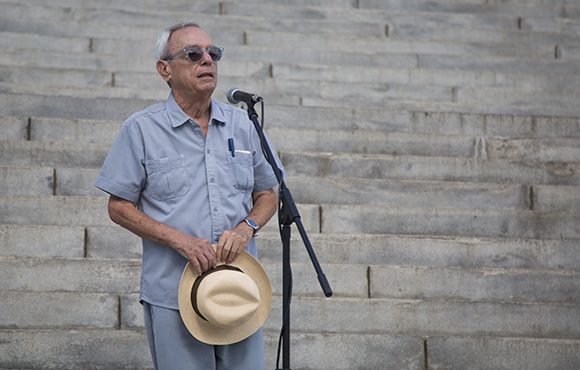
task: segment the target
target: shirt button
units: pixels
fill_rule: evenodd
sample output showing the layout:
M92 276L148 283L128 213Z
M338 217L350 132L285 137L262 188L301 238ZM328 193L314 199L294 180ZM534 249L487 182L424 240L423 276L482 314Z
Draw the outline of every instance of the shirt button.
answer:
M218 209L216 206L213 210L215 211L213 212L217 212L218 210Z
M215 183L215 178L211 178L210 181L211 183Z
M207 151L207 154L210 154L210 149L207 149L206 153Z

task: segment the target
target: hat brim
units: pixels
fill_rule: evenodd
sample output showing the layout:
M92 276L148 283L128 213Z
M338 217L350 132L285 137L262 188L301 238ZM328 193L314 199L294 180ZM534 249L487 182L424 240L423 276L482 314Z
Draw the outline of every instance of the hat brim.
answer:
M198 316L193 307L191 300L191 291L197 276L189 262L185 267L180 281L178 295L178 304L181 317L186 327L195 338L205 343L215 345L225 345L238 342L252 335L264 324L268 317L270 311L272 298L272 287L268 275L260 263L251 255L245 251L230 265L236 267L252 278L258 288L260 295L260 304L253 316L248 320L239 326L232 328L226 328L214 325Z

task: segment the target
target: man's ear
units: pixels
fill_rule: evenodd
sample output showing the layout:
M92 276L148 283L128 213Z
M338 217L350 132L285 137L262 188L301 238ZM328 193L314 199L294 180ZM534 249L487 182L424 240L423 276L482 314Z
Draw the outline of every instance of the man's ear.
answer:
M171 78L171 68L168 62L163 60L158 60L156 65L159 75L168 83L170 82Z

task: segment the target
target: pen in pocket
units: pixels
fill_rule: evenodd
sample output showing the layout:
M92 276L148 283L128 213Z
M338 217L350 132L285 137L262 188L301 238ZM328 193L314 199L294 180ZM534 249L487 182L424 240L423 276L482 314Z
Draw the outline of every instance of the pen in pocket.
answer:
M235 157L235 151L234 139L232 138L228 138L228 149L231 153L232 157Z

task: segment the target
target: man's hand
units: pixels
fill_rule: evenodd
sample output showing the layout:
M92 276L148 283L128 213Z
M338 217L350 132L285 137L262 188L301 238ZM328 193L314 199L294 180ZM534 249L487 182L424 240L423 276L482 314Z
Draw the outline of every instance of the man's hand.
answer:
M197 238L187 234L183 233L175 241L172 246L175 249L183 256L188 259L196 275L200 275L204 272L216 266L217 264L217 259L216 254L209 240L201 238Z
M232 263L241 254L251 239L254 231L244 222L235 227L234 229L226 231L221 235L217 245L216 254L219 261L227 263Z
M141 237L171 247L190 261L195 273L198 275L216 266L217 262L216 254L209 241L206 239L197 238L155 220L145 214L136 208L135 205L128 201L111 195L109 200L108 209L112 221Z

